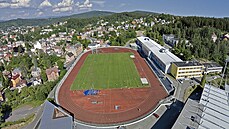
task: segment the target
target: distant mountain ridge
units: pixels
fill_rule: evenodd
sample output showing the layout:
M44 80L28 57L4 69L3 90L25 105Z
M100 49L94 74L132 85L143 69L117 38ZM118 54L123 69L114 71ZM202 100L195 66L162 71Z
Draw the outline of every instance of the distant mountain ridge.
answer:
M64 18L89 18L93 17L106 16L114 14L115 12L101 11L89 11L91 12L86 12L78 14L74 14L69 16L65 16Z
M64 21L71 18L89 18L96 17L109 16L115 14L120 14L118 13L106 11L91 11L87 12L78 14L74 14L69 16L65 16L52 18L48 18L30 19L15 19L7 21L1 21L0 24L0 28L4 29L11 26L33 26L46 25L55 23L59 22ZM133 15L137 14L140 15L157 14L157 13L150 12L144 11L134 11L132 12L121 12L124 13L128 13Z

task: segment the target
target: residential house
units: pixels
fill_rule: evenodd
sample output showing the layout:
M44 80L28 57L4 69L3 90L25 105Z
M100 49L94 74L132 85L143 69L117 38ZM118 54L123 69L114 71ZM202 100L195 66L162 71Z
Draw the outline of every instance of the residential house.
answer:
M82 39L82 36L81 35L77 35L77 39Z
M10 78L11 78L11 74L10 71L5 70L2 72L5 77Z
M32 81L32 85L34 86L43 84L42 83L42 81L40 77L39 79L33 80Z
M14 75L12 75L12 79L11 79L13 87L16 88L19 84L21 80L20 75L18 74Z
M213 32L211 39L212 37L212 41L215 42L216 42L217 38L216 34L214 33Z
M9 62L12 57L12 54L8 53L4 56L4 60Z
M46 70L46 74L49 82L50 81L54 81L58 79L59 75L59 71L57 66L54 66L54 67L47 69Z
M164 42L172 47L178 46L176 45L179 43L179 39L175 38L175 35L171 34L167 35L168 34L163 34L163 40Z
M100 46L101 45L96 43L92 43L88 45L88 48L93 49L99 48Z
M41 43L37 41L34 45L34 49L42 49L42 47Z
M136 32L136 36L139 37L144 36L144 31L134 31Z
M70 52L74 54L75 58L76 57L81 53L82 53L83 49L83 45L79 43L76 44L71 46L70 45L66 46L65 50L66 52Z
M37 67L33 67L31 71L31 74L33 78L32 78L29 80L33 83L31 84L34 85L34 86L42 84L41 75L41 69Z
M41 73L41 69L37 67L32 67L31 72L32 77L35 78L40 78Z
M19 87L22 88L26 86L27 86L27 81L25 80L21 80L19 84Z
M75 58L73 53L72 52L68 52L70 53L67 53L65 57L66 61L64 62L68 63L74 60L74 58Z
M53 49L57 56L60 57L62 54L62 47L58 46L54 46Z
M222 40L224 40L228 41L229 39L229 34L225 33L227 34L225 34L222 36Z
M12 76L16 76L18 73L21 77L22 73L23 72L19 69L21 68L15 68L12 72Z

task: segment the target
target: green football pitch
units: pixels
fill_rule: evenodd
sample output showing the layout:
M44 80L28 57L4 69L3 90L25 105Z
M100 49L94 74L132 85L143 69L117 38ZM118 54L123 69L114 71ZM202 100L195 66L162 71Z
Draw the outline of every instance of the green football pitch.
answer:
M134 63L133 59L129 58L132 53L110 53L108 54L92 54L88 55L81 68L73 83L71 87L71 90L80 90L91 89L95 89L99 90L99 89L120 88L127 88L144 87L141 83L139 74Z

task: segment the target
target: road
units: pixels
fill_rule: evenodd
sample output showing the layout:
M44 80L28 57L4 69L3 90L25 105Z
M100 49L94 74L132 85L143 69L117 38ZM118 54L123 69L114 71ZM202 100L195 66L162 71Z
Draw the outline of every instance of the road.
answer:
M171 105L169 107L161 117L154 125L151 129L171 129L176 120L180 113L184 105L182 102L178 101L175 102Z
M172 80L175 87L175 91L174 96L175 98L182 102L185 102L184 97L185 92L188 87L191 86L199 84L196 80L190 80L192 79L186 80L181 81L184 83L179 82L174 79L169 78Z
M35 116L35 119L30 123L26 126L21 129L32 129L36 128L36 126L38 123L42 115L44 106L43 103L40 107L39 105L39 108Z
M17 121L23 118L25 118L31 115L37 113L40 107L41 106L33 108L32 106L27 105L25 106L24 106L15 110L12 111L10 116L6 119L6 122L10 122Z

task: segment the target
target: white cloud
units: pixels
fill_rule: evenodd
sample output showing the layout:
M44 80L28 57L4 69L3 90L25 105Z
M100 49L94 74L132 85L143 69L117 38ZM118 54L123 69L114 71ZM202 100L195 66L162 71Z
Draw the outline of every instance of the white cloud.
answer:
M29 7L30 6L29 2L30 4L30 0L11 0L13 1L9 2L4 1L0 2L0 8L4 8L9 7L14 8Z
M4 1L3 1L1 2L0 3L0 8L5 8L10 6L10 4Z
M62 2L60 2L56 5L54 7L53 12L65 12L72 11L73 10L74 2L73 0L62 0Z
M74 1L72 0L64 0L56 5L58 6L56 7L68 7L73 5L74 3Z
M80 9L85 9L92 8L93 5L91 4L89 0L85 0L85 2L81 4L79 2L75 5Z
M39 6L39 8L50 7L52 7L52 5L48 0L44 0Z
M53 12L66 12L74 10L73 9L73 7L57 7L59 8L55 8L54 7Z
M29 2L30 4L30 0L12 0L12 2L10 4L12 8L16 8L25 7L29 7L30 6Z

